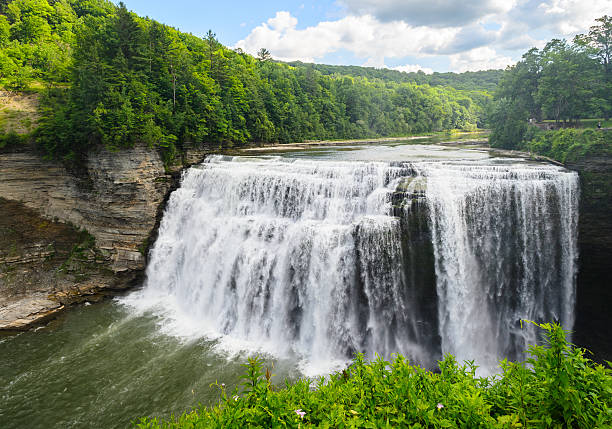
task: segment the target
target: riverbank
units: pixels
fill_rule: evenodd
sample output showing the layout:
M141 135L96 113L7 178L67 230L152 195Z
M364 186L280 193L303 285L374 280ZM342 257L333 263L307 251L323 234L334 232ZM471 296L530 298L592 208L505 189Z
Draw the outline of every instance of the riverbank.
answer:
M235 150L240 153L268 152L279 151L302 150L310 148L326 146L374 145L380 144L399 143L427 139L449 139L451 140L436 142L444 145L459 144L474 145L487 143L488 138L472 138L470 137L481 135L487 135L487 130L473 132L460 132L444 134L430 134L414 136L365 139L325 140L314 140L296 143L282 144L273 143L269 144L255 144ZM468 137L464 140L453 138L462 136Z
M98 301L101 297L101 291L108 289L117 282L104 257L94 245L93 238L85 231L79 230L72 225L44 218L35 211L18 202L0 198L0 247L0 331L9 332L26 330L33 326L45 323L74 303L86 301Z

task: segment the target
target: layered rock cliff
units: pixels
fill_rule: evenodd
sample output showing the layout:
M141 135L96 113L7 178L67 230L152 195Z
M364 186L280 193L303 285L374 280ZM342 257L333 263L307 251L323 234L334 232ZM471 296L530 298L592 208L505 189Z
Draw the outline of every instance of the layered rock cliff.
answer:
M33 323L43 321L55 315L72 302L83 300L96 300L101 291L113 285L115 281L112 271L106 268L107 264L101 252L95 248L94 238L85 231L77 229L73 226L43 218L35 211L26 207L21 203L0 198L0 280L0 328L17 330L26 328Z
M167 173L157 152L141 145L119 152L97 150L88 154L84 172L76 177L57 162L47 161L32 151L25 150L11 153L0 153L0 197L4 199L0 206L2 217L14 220L2 229L14 246L0 251L0 329L21 329L38 320L45 319L63 306L84 299L92 299L111 290L123 289L139 279L144 269L149 238L154 230L162 204L176 178ZM186 152L187 161L198 162L205 155L205 151ZM93 238L90 246L80 246L79 233ZM69 272L74 263L81 264L77 271L86 274L81 276ZM49 227L40 229L36 226L46 222ZM75 247L80 252L77 259L74 254Z
M170 176L165 173L163 165L157 153L143 146L118 152L101 151L89 153L86 176L78 178L68 172L60 164L43 160L40 156L30 152L9 153L0 155L0 173L4 179L0 183L0 195L5 199L22 202L25 206L40 212L43 217L68 222L85 229L96 238L96 247L103 252L109 263L109 268L116 272L143 269L145 262L143 247L154 226L158 207L163 200L170 184Z

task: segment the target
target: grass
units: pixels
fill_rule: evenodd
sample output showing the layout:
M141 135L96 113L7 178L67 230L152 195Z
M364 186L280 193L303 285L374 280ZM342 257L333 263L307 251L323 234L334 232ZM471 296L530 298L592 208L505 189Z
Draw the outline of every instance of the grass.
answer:
M0 134L9 134L13 133L23 135L31 133L36 127L39 119L39 97L37 93L33 92L21 92L17 93L9 92L0 92Z
M523 144L521 149L551 158L563 163L578 161L587 157L608 156L612 156L612 132L609 130L600 130L588 128L586 129L564 129L549 131L544 131L536 130L532 138Z
M597 128L598 123L601 122L601 127L606 128L612 127L612 119L610 119L606 120L602 118L603 119L586 119L580 120L580 124L585 128Z

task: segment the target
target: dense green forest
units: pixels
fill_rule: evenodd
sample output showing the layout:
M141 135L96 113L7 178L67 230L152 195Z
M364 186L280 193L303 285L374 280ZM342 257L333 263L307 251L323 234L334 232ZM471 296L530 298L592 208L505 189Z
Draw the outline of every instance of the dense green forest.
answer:
M603 123L612 115L612 17L604 16L597 20L588 33L576 36L572 42L557 39L550 41L543 49L531 48L517 64L504 72L496 91L493 111L489 119L492 132L490 140L493 146L508 148L535 149L558 158L566 157L560 150L552 151L552 140L565 141L574 139L579 143L581 133L560 131L544 133L539 127L529 125L530 120L536 123L546 120L553 121L546 126L557 128L581 126L581 119L600 118ZM606 138L600 135L599 140Z
M222 46L210 30L206 38L199 38L129 12L121 2L118 6L104 0L15 0L0 2L0 85L10 90L21 90L43 83L42 117L33 137L49 156L72 160L96 144L116 149L142 141L160 149L168 163L183 144L211 143L232 146L253 142L289 142L310 139L358 138L414 134L451 129L472 129L484 123L491 95L470 84L468 90L383 78L377 75L357 76L323 73L312 65L298 67L274 61L266 57L257 58Z
M311 67L325 75L344 75L364 77L370 79L379 79L384 81L399 82L412 82L420 85L425 84L433 86L447 86L462 90L471 91L495 91L505 70L492 70L458 73L449 72L445 73L435 72L431 74L427 74L421 71L417 72L401 72L397 70L382 68L355 66L304 63L297 61L288 63L296 67Z

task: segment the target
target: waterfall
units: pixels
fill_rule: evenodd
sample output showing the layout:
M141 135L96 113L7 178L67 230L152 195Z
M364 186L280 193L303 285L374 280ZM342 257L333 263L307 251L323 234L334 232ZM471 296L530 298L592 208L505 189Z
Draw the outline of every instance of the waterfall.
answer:
M475 359L482 367L493 368L500 357L518 358L526 343L533 340L533 328L519 329L518 320L558 320L571 329L573 318L578 183L575 174L553 166L486 162L422 162L408 163L323 161L274 157L242 157L211 156L202 164L185 171L180 188L170 196L150 258L145 288L129 302L146 309L160 303L183 328L189 326L199 333L244 342L281 354L293 354L319 370L327 364L342 362L356 352L387 357L399 352L418 364L431 367L442 353L452 353L461 359Z
M547 165L478 165L452 162L422 163L418 166L420 173L427 177L427 194L436 260L435 266L439 304L438 315L443 353L451 353L460 360L475 359L483 368L494 368L500 358L521 359L528 345L536 342L536 329L531 325L521 325L521 320L560 322L567 329L571 329L574 322L575 281L577 256L578 174Z

